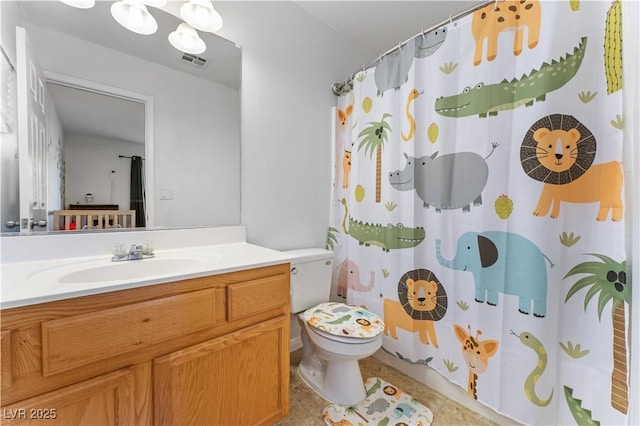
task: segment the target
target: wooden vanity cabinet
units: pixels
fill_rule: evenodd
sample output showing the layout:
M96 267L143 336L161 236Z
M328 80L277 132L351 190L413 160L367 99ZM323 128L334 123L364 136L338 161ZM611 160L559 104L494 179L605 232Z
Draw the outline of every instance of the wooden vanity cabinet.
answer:
M2 424L92 425L99 424L122 425L272 425L287 416L289 408L289 264L283 264L230 273L4 310L0 312L0 361L2 408Z
M156 425L204 425L209 424L236 425L275 424L283 415L281 402L287 391L279 376L284 358L282 341L287 340L285 327L281 320L275 319L231 334L180 350L154 360L153 366L154 382L154 409Z

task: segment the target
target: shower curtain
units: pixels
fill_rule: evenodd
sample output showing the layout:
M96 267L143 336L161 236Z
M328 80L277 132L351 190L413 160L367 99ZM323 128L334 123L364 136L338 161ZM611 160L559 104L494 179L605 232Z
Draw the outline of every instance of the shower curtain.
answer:
M338 99L336 134L336 168L328 244L335 252L332 298L368 308L386 321L382 349L408 363L428 366L467 391L469 397L526 424L628 424L628 333L630 286L626 271L622 129L621 4L617 1L545 1L523 0L494 2L462 18L410 40L369 68L357 73Z
M131 163L130 188L130 209L135 210L136 214L135 227L145 227L146 225L144 178L144 172L143 159L139 156L131 156Z

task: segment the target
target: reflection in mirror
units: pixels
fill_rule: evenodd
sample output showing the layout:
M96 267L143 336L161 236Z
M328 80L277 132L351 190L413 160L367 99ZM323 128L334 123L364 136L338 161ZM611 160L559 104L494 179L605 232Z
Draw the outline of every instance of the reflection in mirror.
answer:
M86 10L76 9L57 1L4 1L0 2L2 9L2 51L15 71L15 27L25 27L45 76L82 81L141 94L152 99L154 125L146 129L145 137L153 141L151 147L138 143L145 161L146 181L147 225L166 228L239 224L240 218L240 50L234 43L209 33L198 32L208 47L205 52L194 57L187 57L169 45L168 36L182 21L164 10L148 8L158 23L158 33L148 36L135 34L123 28L113 20L108 9L113 2L97 2L94 8ZM47 168L47 175L60 182L47 185L49 213L85 201L86 193L93 193L93 204L117 204L120 209L130 207L126 196L128 183L123 187L118 179L128 180L130 159L117 157L114 165L107 165L106 156L99 153L78 155L90 142L105 139L124 141L130 139L115 135L93 136L80 148L77 134L91 135L88 129L69 132L58 142L48 127L45 146L59 151L47 152L48 162L62 163L67 171L62 175L54 168ZM17 152L6 153L3 132L2 204L10 204L16 192L5 183L16 184L17 177L6 178L5 170L12 170ZM76 160L87 155L100 161L107 174L94 168L95 182L83 176L80 187L76 186L74 176L78 168L92 168L87 161ZM61 112L69 109L60 98L60 86L47 83L46 95L60 116L80 114ZM102 119L90 127L119 131L128 126L123 118L117 118L104 113ZM93 101L77 98L74 102L84 110L93 108ZM141 154L123 148L115 154L127 157ZM2 208L2 230L6 233L5 221L12 218ZM116 182L113 192L111 170L115 170Z
M107 92L98 90L88 82L80 86L48 80L46 89L53 101L48 113L49 138L53 143L48 151L59 151L60 140L64 140L64 155L49 155L48 174L49 210L54 211L52 230L86 229L92 227L118 227L145 226L146 214L153 216L153 212L144 209L145 179L142 179L145 170L136 166L145 162L145 103L130 96L125 97L115 94L113 89ZM103 211L107 217L105 223L98 223L98 217L90 221L81 216L88 211ZM135 210L135 220L123 221L125 210ZM60 134L54 133L59 129Z

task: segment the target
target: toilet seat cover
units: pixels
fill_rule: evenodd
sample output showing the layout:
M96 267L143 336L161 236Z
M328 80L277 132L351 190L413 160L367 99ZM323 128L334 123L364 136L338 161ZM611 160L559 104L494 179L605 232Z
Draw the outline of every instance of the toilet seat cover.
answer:
M343 303L333 302L329 302L320 304L305 311L303 315L309 326L337 336L347 336L357 338L370 338L378 335L384 330L384 323L378 316L361 307L347 305Z

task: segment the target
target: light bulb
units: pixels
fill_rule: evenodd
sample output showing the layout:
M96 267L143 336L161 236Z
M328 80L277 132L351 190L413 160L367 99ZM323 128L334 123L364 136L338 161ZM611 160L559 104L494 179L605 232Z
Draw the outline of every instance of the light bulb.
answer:
M95 0L60 0L64 3L70 6L82 9L88 9L94 7L95 3Z
M172 46L181 51L192 54L198 54L203 53L206 49L206 45L202 39L200 39L196 30L188 24L183 22L178 27L175 31L169 34L168 38Z
M194 42L194 38L190 35L183 33L182 36L182 42L185 48L189 50L191 50L193 49L195 44Z
M136 27L141 25L143 21L142 12L138 9L134 7L129 7L128 11L129 17L129 19L132 25L136 26Z
M220 30L223 24L222 19L218 12L214 9L210 0L190 0L181 6L180 10L180 14L185 21L192 27L201 31L210 32L214 32Z
M166 5L167 1L168 0L142 0L142 2L148 6L159 8L160 8Z
M157 23L153 17L148 11L145 5L135 0L122 0L112 4L111 9L111 14L118 23L129 30L137 33L146 35L155 33L157 29Z
M208 16L208 11L205 7L199 6L195 8L195 14L198 21L198 24L201 25L206 24Z

